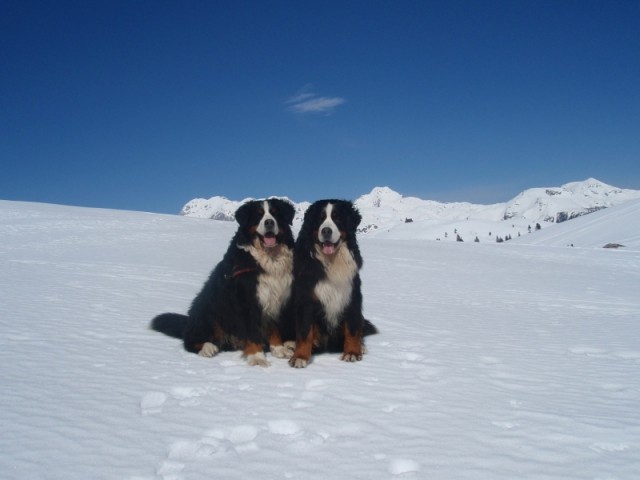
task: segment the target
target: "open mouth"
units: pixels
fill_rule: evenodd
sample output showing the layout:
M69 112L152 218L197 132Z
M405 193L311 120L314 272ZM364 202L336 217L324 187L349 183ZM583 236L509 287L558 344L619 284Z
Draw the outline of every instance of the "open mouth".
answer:
M330 241L326 241L321 243L322 251L323 254L328 255L333 255L337 249L338 243L328 242Z
M275 234L271 232L266 232L262 237L263 243L265 247L271 248L276 246L277 245L277 241L276 236Z

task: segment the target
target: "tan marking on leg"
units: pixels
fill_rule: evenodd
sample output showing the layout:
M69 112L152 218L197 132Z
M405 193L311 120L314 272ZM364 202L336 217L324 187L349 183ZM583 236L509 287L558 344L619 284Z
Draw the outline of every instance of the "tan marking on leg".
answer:
M245 346L243 355L247 358L247 363L251 366L257 366L267 367L271 365L267 360L261 345L248 341Z
M246 345L245 345L243 354L248 357L249 355L253 355L259 352L262 352L263 350L262 346L256 343L249 341L247 341Z
M276 325L270 324L269 327L269 344L272 346L276 346L281 345L283 344L281 336L278 328Z
M277 326L272 324L269 327L269 339L270 351L273 356L277 358L291 358L293 354L293 350L288 348L283 344L281 336Z
M216 340L220 340L224 338L225 334L220 325L216 322L215 321L213 339Z
M356 334L351 334L346 324L345 323L344 330L345 339L344 344L343 353L341 357L341 360L349 362L353 362L362 360L363 351L362 350L362 335L360 331L356 332Z
M309 362L312 353L313 344L318 331L314 325L310 330L306 338L297 338L295 351L292 357L289 361L290 366L297 368L305 368Z

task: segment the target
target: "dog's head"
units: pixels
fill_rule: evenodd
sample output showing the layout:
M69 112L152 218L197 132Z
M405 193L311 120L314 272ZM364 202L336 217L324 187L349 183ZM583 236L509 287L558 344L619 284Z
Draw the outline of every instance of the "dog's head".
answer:
M288 201L272 198L265 200L257 200L246 202L237 209L235 217L240 227L237 238L237 244L242 246L252 244L257 240L260 246L266 249L270 249L282 244L292 247L293 239L291 232L291 225L296 212L293 205Z
M352 202L344 200L321 200L312 204L306 211L300 236L317 247L323 255L332 256L344 244L351 250L356 250L356 230L361 220L361 215L355 207Z

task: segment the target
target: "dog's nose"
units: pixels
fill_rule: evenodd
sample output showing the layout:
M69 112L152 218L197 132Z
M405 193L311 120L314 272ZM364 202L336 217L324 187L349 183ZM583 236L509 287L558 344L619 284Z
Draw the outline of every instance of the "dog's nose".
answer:
M267 219L264 221L264 225L266 229L270 230L274 229L275 225L275 221L272 219Z
M324 227L323 229L322 227L321 233L324 238L330 238L332 235L332 229L329 227Z

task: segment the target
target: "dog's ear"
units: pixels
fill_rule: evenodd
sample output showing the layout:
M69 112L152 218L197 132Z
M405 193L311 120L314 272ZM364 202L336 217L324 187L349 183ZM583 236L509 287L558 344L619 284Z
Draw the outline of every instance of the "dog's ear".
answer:
M250 201L245 203L238 208L235 213L235 219L239 225L245 225L249 221L250 211L251 205L255 202Z
M318 214L318 210L323 206L318 202L314 202L307 208L304 214L302 226L300 231L298 237L301 243L311 241L312 232L315 227L314 220Z
M351 232L355 232L360 223L362 219L361 215L357 209L352 202L348 201L349 202L345 202L348 209L347 222L347 229Z
M315 202L306 209L303 220L303 226L310 228L312 227L313 220L317 215L317 213L321 206L318 202Z
M270 199L270 203L271 201L280 213L283 221L288 225L291 226L295 216L295 209L291 202L285 200L279 199Z

